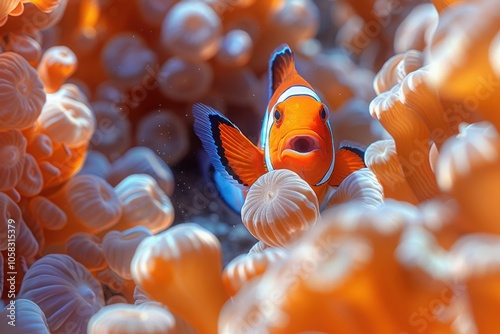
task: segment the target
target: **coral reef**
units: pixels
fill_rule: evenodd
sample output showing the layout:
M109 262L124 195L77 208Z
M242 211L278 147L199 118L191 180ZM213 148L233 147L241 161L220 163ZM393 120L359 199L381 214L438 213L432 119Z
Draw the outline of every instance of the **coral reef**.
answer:
M431 333L470 334L497 333L500 307L500 134L500 17L497 0L432 0L400 1L378 0L1 0L0 7L0 333L179 333L192 334L283 333L404 334ZM299 174L286 169L267 171L241 194L242 213L234 213L222 200L237 193L221 187L193 130L192 104L202 102L228 116L255 144L269 97L269 60L274 49L285 42L294 51L296 68L328 108L336 151L342 141L364 147L365 167L346 176L338 187L329 186L326 200L319 204L316 193Z

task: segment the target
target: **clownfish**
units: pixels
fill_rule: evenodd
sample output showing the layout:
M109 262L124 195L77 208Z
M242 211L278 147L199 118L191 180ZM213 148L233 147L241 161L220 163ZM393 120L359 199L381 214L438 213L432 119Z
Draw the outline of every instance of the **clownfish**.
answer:
M269 66L270 99L263 120L261 134L257 145L253 144L229 119L211 107L199 103L193 104L194 129L216 172L224 179L245 193L260 176L270 171L278 169L288 169L295 172L310 185L317 195L320 205L324 206L333 190L351 173L364 167L364 150L351 143L341 143L339 150L335 150L329 110L308 82L298 74L295 68L294 57L289 45L281 45L271 58Z

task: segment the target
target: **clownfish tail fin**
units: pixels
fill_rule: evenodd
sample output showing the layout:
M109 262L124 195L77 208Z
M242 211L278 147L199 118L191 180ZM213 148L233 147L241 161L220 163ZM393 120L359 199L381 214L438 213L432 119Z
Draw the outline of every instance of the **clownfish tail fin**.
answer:
M353 142L347 141L342 141L337 152L335 156L335 166L330 181L328 182L330 186L338 187L343 180L349 175L353 172L366 167L364 160L364 156L366 147L362 145Z
M278 87L283 81L291 72L295 72L295 65L293 52L287 44L283 44L276 48L270 60L269 67L269 75L270 93L269 97L271 97Z
M232 184L246 190L258 177L265 173L264 155L231 121L215 109L200 103L193 104L194 127L194 131L201 141L204 149L208 155L210 162L218 173Z

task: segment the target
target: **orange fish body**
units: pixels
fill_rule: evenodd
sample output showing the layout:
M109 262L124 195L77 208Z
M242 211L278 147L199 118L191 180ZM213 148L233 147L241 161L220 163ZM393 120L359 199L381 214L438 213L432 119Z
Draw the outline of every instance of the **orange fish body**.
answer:
M365 167L363 160L363 150L351 145L342 146L335 154L334 140L327 107L322 102L311 86L296 72L292 50L284 44L274 54L270 62L270 99L263 122L258 146L254 145L237 127L224 116L212 108L201 104L194 104L193 111L195 120L194 128L216 171L220 173L224 178L244 191L248 189L260 176L269 171L279 169L288 169L294 171L312 187L318 197L319 202L324 204L330 188L338 186L343 179L355 170Z

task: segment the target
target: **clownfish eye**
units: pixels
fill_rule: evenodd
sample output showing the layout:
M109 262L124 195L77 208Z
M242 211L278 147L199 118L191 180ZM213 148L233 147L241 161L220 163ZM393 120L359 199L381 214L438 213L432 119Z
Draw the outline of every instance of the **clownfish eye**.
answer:
M274 118L277 120L275 121L279 121L281 117L281 114L277 109L274 113Z
M327 116L327 113L324 107L323 107L320 112L320 116L322 120L326 120Z

